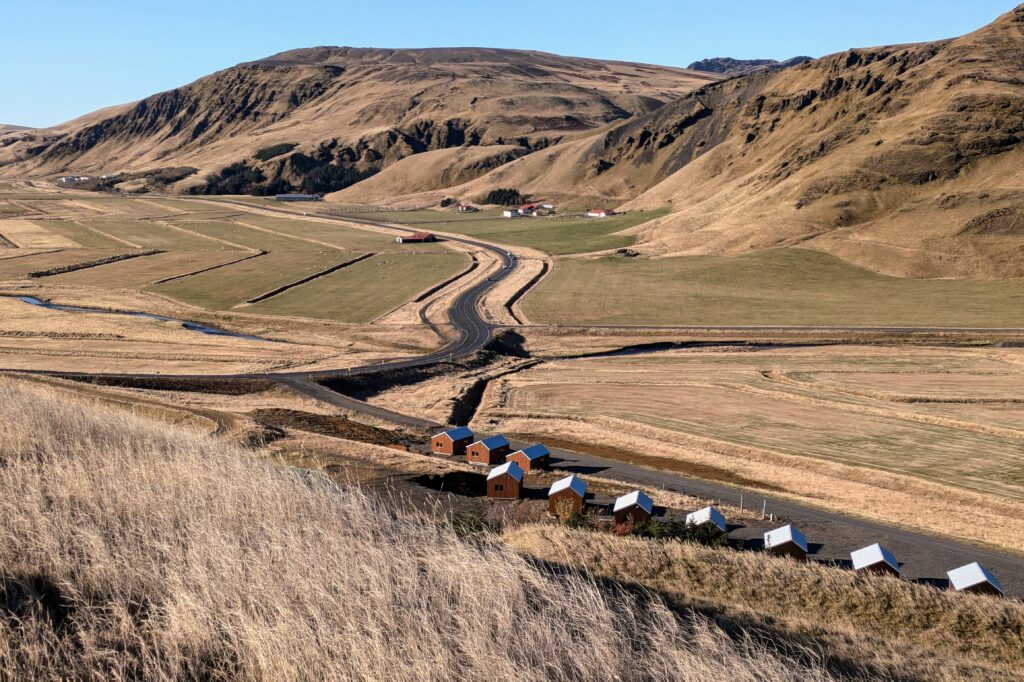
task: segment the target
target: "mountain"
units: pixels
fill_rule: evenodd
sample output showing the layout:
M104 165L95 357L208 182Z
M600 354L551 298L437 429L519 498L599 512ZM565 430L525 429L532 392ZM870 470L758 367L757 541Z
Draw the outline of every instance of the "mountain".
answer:
M6 124L0 124L0 136L7 133L23 131L32 129L30 127Z
M687 68L693 70L721 74L726 76L743 75L764 70L776 70L799 64L814 59L808 56L798 56L782 61L771 59L737 59L726 57L718 57L705 59L693 62Z
M238 184L239 177L300 183L311 174L331 180L358 179L414 153L463 146L513 145L529 152L622 118L645 114L699 86L717 80L717 76L677 68L566 57L537 52L475 48L397 50L323 47L290 51L220 71L181 88L161 93L81 123L38 134L14 147L1 174L53 174L65 171L101 173L193 167L197 172L182 184L194 184L207 174L221 172L218 182Z
M649 254L727 254L774 247L799 246L823 250L860 265L891 275L925 277L999 277L1024 275L1024 5L982 29L955 40L851 50L778 71L762 72L706 85L658 109L512 161L447 193L473 199L492 187L512 187L541 197L602 197L627 209L671 206L672 213L640 229L640 251Z

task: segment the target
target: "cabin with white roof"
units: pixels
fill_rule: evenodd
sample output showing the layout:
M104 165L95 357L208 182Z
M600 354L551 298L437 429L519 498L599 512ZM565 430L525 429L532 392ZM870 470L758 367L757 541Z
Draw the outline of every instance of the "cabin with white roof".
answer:
M572 511L578 513L583 510L586 491L586 483L574 474L553 483L548 492L549 506L549 513L557 515L559 511L559 505L571 505Z
M805 560L808 553L808 546L805 536L792 524L784 526L764 533L764 550L770 554L777 556L788 556L798 560Z
M524 471L514 462L508 462L492 469L488 474L486 482L486 497L501 499L517 499L521 496Z
M466 456L469 463L492 465L503 463L512 446L504 435L495 435L471 443L466 449Z
M653 502L651 498L639 489L616 498L613 508L614 523L632 525L649 521L653 513Z
M475 440L474 433L468 428L464 426L444 431L434 435L431 439L431 453L449 456L461 456L465 454L466 447Z
M550 458L551 454L548 448L542 444L538 443L516 451L506 456L506 461L514 461L526 472L548 468L550 464Z
M727 526L725 517L713 506L708 506L691 513L686 516L685 522L687 526L701 526L710 524L723 533L727 532Z
M608 217L614 215L614 211L607 209L588 209L586 213L586 217L597 218L601 218Z
M951 588L959 592L965 592L998 596L1003 596L1005 593L998 579L987 569L977 562L974 562L947 572Z
M900 572L900 566L893 554L876 542L875 544L862 548L851 553L851 558L854 570L864 573L899 576Z

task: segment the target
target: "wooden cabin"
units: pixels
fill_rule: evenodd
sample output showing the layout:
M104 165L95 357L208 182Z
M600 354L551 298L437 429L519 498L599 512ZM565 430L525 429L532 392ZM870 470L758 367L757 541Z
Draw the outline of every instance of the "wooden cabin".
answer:
M521 496L524 471L514 462L508 462L494 468L488 473L486 484L487 488L486 497L501 499L517 499Z
M434 435L431 440L431 453L450 456L461 456L465 454L467 446L474 441L475 436L471 430L464 426L448 430Z
M550 452L547 447L541 444L535 444L516 451L506 456L506 461L514 461L526 472L537 470L546 469L550 467Z
M557 515L561 504L569 504L574 512L578 513L583 511L586 492L586 483L574 474L552 483L548 492L549 506L549 513Z
M497 435L478 440L466 447L466 455L468 463L492 465L503 463L511 447L509 441L502 435Z
M764 550L770 554L778 556L788 556L798 560L805 560L808 553L808 545L806 539L802 533L792 525L787 525L764 533Z
M900 573L900 566L893 554L876 542L875 544L862 548L851 553L851 558L854 570L858 572L882 575L892 575L898 577Z
M618 525L634 525L650 521L653 511L653 500L640 490L637 490L617 498L613 506L613 513L614 523Z

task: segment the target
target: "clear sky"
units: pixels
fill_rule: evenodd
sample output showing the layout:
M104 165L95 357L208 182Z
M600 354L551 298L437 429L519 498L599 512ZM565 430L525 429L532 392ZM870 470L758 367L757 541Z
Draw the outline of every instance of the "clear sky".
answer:
M105 106L136 100L189 82L221 68L293 48L326 45L370 47L429 47L478 46L542 50L560 54L684 66L700 58L719 56L784 59L799 54L820 56L852 47L923 41L956 36L979 28L1018 4L1018 0L770 0L463 0L432 2L409 0L274 2L264 0L145 2L118 0L50 0L29 5L27 0L0 0L0 123L40 126L52 125Z

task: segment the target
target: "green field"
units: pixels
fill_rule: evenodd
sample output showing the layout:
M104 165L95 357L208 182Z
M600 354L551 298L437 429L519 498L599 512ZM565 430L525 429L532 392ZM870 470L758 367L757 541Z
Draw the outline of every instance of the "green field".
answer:
M116 250L112 249L108 250L76 249L53 251L20 257L0 259L0 280L21 278L26 276L30 273L98 259L125 252L130 250L123 248Z
M50 231L64 236L78 244L83 248L118 249L126 248L125 244L105 236L99 232L93 230L78 222L61 220L32 221Z
M310 317L347 322L368 322L397 307L432 285L459 272L468 265L469 259L461 254L449 253L427 254L401 254L389 253L378 255L354 265L290 290L280 295L252 306L246 310L265 314Z
M195 251L169 251L160 254L139 257L53 276L46 278L46 282L113 288L137 289L157 280L201 269L233 260L244 255L239 252Z
M324 270L338 263L351 259L354 254L338 252L314 253L293 251L270 253L193 276L149 287L149 290L176 298L187 303L214 310L225 310L271 290Z
M395 248L394 238L388 235L365 230L349 228L339 224L324 223L253 214L238 218L239 221L299 239L312 240L304 243L315 246L314 242L322 242L343 250L368 251L378 251Z
M830 255L804 249L784 249L734 256L702 256L649 259L606 257L595 259L562 259L524 300L523 307L532 321L547 324L790 325L1024 326L1024 281L911 280L883 276L849 264Z
M444 232L450 232L508 244L535 248L556 255L588 252L631 246L635 241L634 237L613 234L667 214L665 210L631 213L598 219L575 216L558 216L509 219L501 217L501 210L495 209L472 214L424 210L364 213L352 213L352 217L392 222Z

